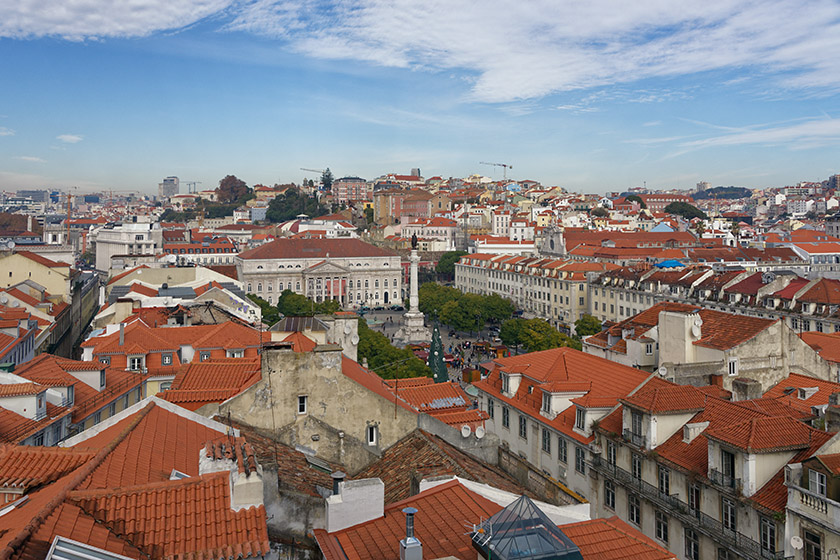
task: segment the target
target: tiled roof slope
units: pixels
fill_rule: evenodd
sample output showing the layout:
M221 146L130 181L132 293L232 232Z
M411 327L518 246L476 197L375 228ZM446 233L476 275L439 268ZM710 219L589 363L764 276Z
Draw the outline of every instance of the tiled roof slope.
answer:
M701 338L693 343L697 345L718 349L728 349L736 346L751 339L779 321L742 315L726 313L708 309L700 309L699 314L703 321Z
M169 411L167 404L153 398L143 406L120 413L115 423L96 433L79 436L74 449L45 452L89 455L76 467L57 461L53 476L60 471L67 473L27 495L29 499L3 517L4 531L0 531L0 560L43 558L55 536L59 535L132 558L215 560L264 556L269 550L265 510L262 506L233 511L230 507L229 475L225 472L198 477L199 454L208 441L226 440L225 427L189 413ZM45 456L25 449L13 465L0 461L0 476L13 475L21 470L25 459L29 459L31 469L44 464ZM189 475L189 479L169 481L173 468Z
M383 517L332 533L320 529L315 531L315 536L325 560L379 560L399 557L399 542L405 535L405 516L400 511L407 506L419 509L415 519L415 534L422 544L424 557L435 558L451 557L460 558L472 558L476 555L468 530L469 525L485 520L502 509L500 505L490 501L453 480L429 489L417 495L386 507ZM639 560L671 560L676 558L650 539L617 518L613 517L564 525L559 528L578 546L584 560L623 560L630 557Z
M300 239L280 238L255 248L240 253L239 257L244 260L261 259L324 258L328 256L335 258L360 257L391 257L397 254L353 238L347 239Z
M42 486L55 481L75 470L93 457L93 451L85 449L71 449L55 447L45 447L2 445L0 449L0 486L20 488L26 490Z
M571 406L559 414L552 420L541 415L543 389L550 392L582 392L597 398L599 407L608 407L617 404L619 398L625 397L642 384L651 375L645 372L569 348L559 348L494 360L492 368L487 378L473 384L502 403L507 404L579 441L590 442L592 437L586 437L574 430L575 407ZM502 394L501 372L522 374L522 378L516 394L511 398Z
M811 407L828 405L830 394L840 392L840 383L823 380L791 372L788 377L769 389L764 395L764 399L771 399L806 413L811 414ZM814 393L806 393L807 398L802 398L798 395L800 389L818 389Z
M820 355L824 360L837 363L840 363L840 333L822 333L813 331L799 333L800 338Z
M531 498L538 499L531 492L523 488L509 475L503 471L477 460L436 436L421 430L415 430L385 451L381 458L354 476L359 479L370 478L380 478L385 485L385 503L388 504L408 498L412 493L411 482L413 477L420 479L438 476L451 475L486 484L516 494L526 493Z
M152 558L208 560L261 557L269 550L264 506L233 511L230 505L229 472L220 472L180 480L146 484L127 488L110 488L102 490L71 492L67 498L116 534L148 553Z

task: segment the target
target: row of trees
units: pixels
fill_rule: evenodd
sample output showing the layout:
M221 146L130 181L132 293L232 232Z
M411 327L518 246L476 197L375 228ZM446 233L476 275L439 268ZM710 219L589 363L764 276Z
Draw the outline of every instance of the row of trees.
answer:
M500 329L500 339L508 346L512 346L517 349L521 345L529 352L545 350L560 347L571 347L578 350L582 350L581 337L599 333L602 327L601 322L591 315L584 315L575 322L575 336L571 337L560 332L543 319L531 319L513 318L504 322Z
M472 332L481 330L487 322L500 323L513 315L515 308L511 301L496 294L486 296L469 293L465 294L457 289L432 282L421 285L418 292L419 298L419 308L429 317L438 319L456 330Z
M301 214L305 214L311 217L321 216L327 214L329 210L325 205L319 203L317 199L306 195L297 189L288 189L282 194L274 198L269 204L266 214L266 218L269 222L276 223L284 222L292 219Z

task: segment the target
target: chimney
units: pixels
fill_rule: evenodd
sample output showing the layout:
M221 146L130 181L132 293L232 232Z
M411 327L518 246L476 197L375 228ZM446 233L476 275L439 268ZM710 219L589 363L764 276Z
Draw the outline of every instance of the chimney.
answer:
M406 516L406 538L400 541L400 560L422 560L422 543L415 537L414 524L414 517L418 510L412 507L408 507L401 510Z
M123 347L125 339L124 333L125 329L125 323L121 321L120 325L119 338L119 345Z
M365 522L384 517L384 484L379 478L371 478L346 481L339 484L339 493L329 496L326 500L326 530L330 533Z
M344 480L346 476L345 472L340 471L336 471L330 474L333 480L333 484L332 495L340 495L340 485Z
M825 412L825 431L834 432L840 431L840 393L832 393L829 397L829 403Z

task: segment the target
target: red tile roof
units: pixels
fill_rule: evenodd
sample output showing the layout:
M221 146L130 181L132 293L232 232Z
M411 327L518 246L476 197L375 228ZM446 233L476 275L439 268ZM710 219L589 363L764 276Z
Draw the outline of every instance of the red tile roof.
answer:
M42 256L36 253L28 251L17 251L16 254L20 255L33 261L44 266L51 268L68 268L71 266L69 264L62 262L57 262Z
M55 481L73 471L91 459L94 455L93 451L82 449L71 449L55 447L45 447L0 445L0 486L22 488L26 490L42 486Z
M46 391L47 387L35 383L29 382L27 383L0 384L0 397L9 397L30 395L34 395Z
M783 403L788 406L809 414L813 406L828 405L830 394L840 392L840 383L833 382L791 372L788 377L766 391L763 399L772 399ZM816 392L804 399L799 396L799 388L807 389L816 388Z
M67 498L115 533L141 549L150 551L153 557L170 558L221 559L259 557L269 552L265 510L262 506L235 511L231 509L230 498L229 473L221 472L174 481L157 482L125 488L115 488L71 492Z
M776 417L763 416L732 425L711 427L705 431L706 438L711 438L749 452L768 452L792 449L807 448L811 442L814 430L802 422L788 416Z
M706 403L707 395L696 387L679 385L673 386L669 385L650 388L643 388L631 396L621 399L621 402L649 413L670 413L702 410Z
M814 331L805 332L799 333L800 338L813 349L825 360L836 363L840 363L840 333L822 333Z
M159 394L161 398L191 410L196 410L209 403L220 403L238 394L261 379L259 359L232 358L221 360L202 362L195 362L182 366L176 375L170 389Z
M328 256L335 258L358 257L389 257L397 254L366 243L358 239L330 239L326 238L314 239L298 239L280 238L255 248L240 253L239 257L245 260L256 259L324 258Z

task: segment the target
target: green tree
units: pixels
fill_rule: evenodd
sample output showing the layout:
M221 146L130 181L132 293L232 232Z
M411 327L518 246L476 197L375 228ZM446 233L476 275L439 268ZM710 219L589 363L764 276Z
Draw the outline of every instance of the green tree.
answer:
M318 314L330 314L341 310L339 302L334 300L329 299L322 302L316 302L311 299L287 289L283 291L278 299L277 310L285 316L312 316Z
M495 293L486 296L484 296L483 301L484 310L483 315L488 321L498 323L511 318L515 310L515 307L512 301Z
M707 215L703 212L694 206L685 202L673 202L664 208L664 213L679 215L689 220L694 218L707 219Z
M524 347L530 352L545 350L560 347L571 347L578 350L581 350L581 343L566 335L561 333L547 322L541 319L533 319L525 321L523 325L521 333L521 341Z
M321 204L313 197L307 196L297 189L288 189L287 191L273 199L269 204L266 214L266 219L270 222L275 223L284 222L293 219L300 214L304 214L311 217L315 217L323 215L329 211L326 205Z
M260 307L262 314L262 322L270 326L273 325L280 320L281 316L278 308L267 301L253 294L248 294L249 299Z
M372 225L374 222L374 211L372 207L367 207L365 208L364 209L364 214L366 222L368 226Z
M444 253L440 258L436 266L436 272L449 278L453 276L455 271L454 267L455 263L459 261L462 256L468 253L464 251L452 251Z
M606 209L602 207L598 206L590 210L590 216L597 217L608 217L610 212Z
M624 198L628 201L634 201L640 204L640 208L645 209L647 208L646 204L642 198L638 195L634 194L632 194Z
M462 295L460 291L454 288L445 286L434 282L428 282L420 285L418 292L419 304L419 308L423 313L432 318L438 318L445 304L451 301L457 301Z
M482 305L481 296L474 294L464 294L459 300L451 300L444 304L440 312L440 320L456 330L474 332L479 330L484 325L482 314Z
M602 329L602 325L600 321L592 315L584 314L582 317L575 321L575 332L577 337L579 338L599 333Z
M229 175L219 181L219 186L216 190L218 199L220 202L229 204L238 202L240 198L248 194L249 190L245 182L233 175Z
M397 348L393 346L385 335L370 328L364 319L359 319L359 340L358 353L359 361L367 360L368 367L381 377L387 379L418 377L432 377L432 372L426 364L415 356L410 350Z
M322 185L325 190L329 190L334 180L333 175L329 168L325 168L327 169L322 173L321 180Z
M513 318L502 323L499 336L505 345L514 347L518 350L519 346L522 342L521 338L523 327L527 320L520 318Z

